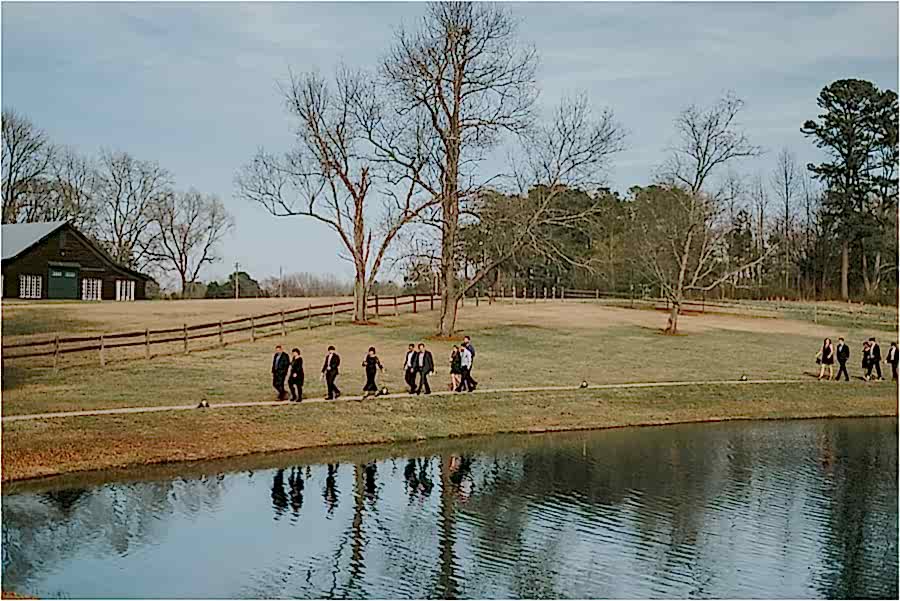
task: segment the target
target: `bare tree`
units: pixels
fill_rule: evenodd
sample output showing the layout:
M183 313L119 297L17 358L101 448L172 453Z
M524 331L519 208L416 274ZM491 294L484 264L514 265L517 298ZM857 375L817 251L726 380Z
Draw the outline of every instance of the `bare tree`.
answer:
M34 220L46 221L67 220L74 224L80 231L90 234L95 234L98 211L97 199L98 175L95 167L90 160L80 155L73 148L61 147L55 155L50 168L49 190L45 202L40 205Z
M366 319L367 298L390 246L401 229L438 201L433 195L420 193L418 173L428 160L417 155L410 158L410 176L396 178L384 167L388 164L375 158L376 149L371 144L370 133L383 127L376 91L363 74L339 69L332 90L319 75L292 76L285 94L289 111L297 120L297 146L282 158L260 150L254 159L237 175L236 184L240 195L263 206L274 216L306 216L325 224L337 233L354 266L354 319L363 323ZM372 194L379 194L382 203L373 207ZM371 226L373 217L381 221Z
M762 256L766 253L768 247L766 235L769 218L767 213L770 202L767 188L761 175L757 175L754 179L751 185L750 196L753 218L754 230L754 243L757 257ZM755 266L757 284L761 286L763 273L760 265Z
M147 251L147 258L164 269L171 269L177 272L180 278L182 298L191 296L191 287L196 283L202 266L221 260L215 251L224 237L233 227L234 222L220 199L191 190L187 192L167 194L153 204L150 213L152 227L154 231L154 241Z
M431 189L431 183L420 177L418 183L441 199L441 304L438 328L442 335L452 334L455 326L457 306L461 291L457 284L456 253L461 202L484 186L465 184L486 150L494 146L503 132L521 132L532 122L532 107L536 96L535 77L537 58L535 49L522 47L517 41L516 24L504 7L483 3L431 3L417 31L400 30L383 66L383 73L391 89L400 101L397 106L414 123L420 123L420 115L428 125L430 135L436 142L433 158L439 174L436 189Z
M151 225L153 218L152 212L155 205L170 195L172 182L170 174L154 162L138 160L126 153L103 151L100 160L99 186L97 191L98 225L97 235L115 260L129 267L142 268L152 260L148 252L159 234Z
M781 234L782 265L785 291L790 287L790 276L793 246L791 241L792 233L792 203L798 187L800 174L797 169L794 155L788 149L783 148L778 155L776 165L771 178L771 184L774 191L783 208Z
M463 271L458 294L464 294L521 249L526 248L550 263L581 267L590 271L595 267L575 256L549 233L553 230L585 230L604 209L600 191L604 183L611 156L623 149L624 133L609 110L595 117L585 95L563 101L557 108L552 122L535 127L523 138L523 153L513 160L516 192L508 198L486 190L480 195L483 206L472 211L481 222L475 232L490 259L482 262L471 277ZM574 192L585 192L589 201L583 204L570 203L566 195Z
M636 212L637 228L642 247L638 257L649 274L654 277L671 304L666 333L677 333L678 317L687 292L712 290L735 275L762 262L763 256L743 265L735 265L725 270L723 239L727 230L721 223L725 195L720 191L710 191L713 176L734 160L758 155L759 151L738 128L736 121L743 104L741 100L729 94L708 108L691 106L684 110L675 121L679 140L662 172L664 185L643 196Z
M29 202L28 197L42 194L47 185L46 181L54 155L54 148L44 131L39 129L26 117L10 109L2 109L2 197L2 223L14 223L27 218L25 211L26 205L35 203L33 198Z

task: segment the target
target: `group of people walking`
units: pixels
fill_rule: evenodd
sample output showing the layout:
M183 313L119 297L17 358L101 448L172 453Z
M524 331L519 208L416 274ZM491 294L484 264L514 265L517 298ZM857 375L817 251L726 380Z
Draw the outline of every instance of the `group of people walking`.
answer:
M830 338L826 338L821 349L817 354L816 361L820 366L818 380L826 379L825 372L828 371L827 379L840 380L843 374L845 381L850 381L847 366L850 356L850 349L843 337L839 337L837 345L833 344ZM880 346L874 336L863 342L861 364L865 380L884 380L881 367L882 357ZM891 342L885 361L891 368L892 380L897 381L898 377L898 364L900 364L900 352L896 342ZM834 376L833 367L836 360L839 366L838 373Z
M272 363L273 386L277 392L278 400L287 400L289 388L291 402L301 402L303 397L304 374L303 359L299 348L292 348L290 358L281 345L276 345ZM435 372L434 358L424 343L414 344L410 343L408 347L403 366L405 380L409 394L431 394L431 388L428 377ZM475 355L475 349L469 336L465 336L463 345L454 345L450 355L450 389L457 392L474 391L478 385L472 376L472 367ZM341 359L334 346L328 346L321 373L326 383L326 400L336 400L342 394L335 382L338 378ZM376 381L378 373L385 370L374 346L369 348L362 364L367 378L363 388L364 397L387 393L387 389L381 389Z

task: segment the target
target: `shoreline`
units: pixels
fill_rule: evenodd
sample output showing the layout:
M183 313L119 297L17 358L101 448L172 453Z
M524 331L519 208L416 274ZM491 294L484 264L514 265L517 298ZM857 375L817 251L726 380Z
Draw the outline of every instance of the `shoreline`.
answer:
M817 383L781 384L735 387L736 382L701 385L685 384L677 389L580 389L548 399L544 394L504 394L493 401L488 390L474 407L466 407L459 401L474 401L473 397L436 398L425 408L419 399L371 399L366 405L353 401L304 405L281 403L282 410L270 407L243 407L224 412L174 412L162 421L160 412L92 418L58 418L51 423L21 421L3 425L3 485L37 485L62 478L114 478L140 470L189 471L203 468L203 463L264 463L277 455L294 453L353 456L370 447L367 452L384 452L385 448L418 443L444 445L463 438L556 433L687 424L806 419L898 417L896 388L846 387L848 399L836 405L820 397ZM16 433L17 426L27 429L39 423L48 440L54 440L54 429L73 430L68 419L90 420L95 433L86 428L82 454L48 465L42 458L56 457L60 440L46 453L27 431ZM146 437L132 436L130 455L118 456L114 443L108 453L89 448L107 432L101 421L130 432L147 432ZM258 426L247 433L246 441L236 446L217 434L220 428L238 427L250 421ZM416 415L430 408L433 420L452 420L454 426L431 431L429 421ZM319 418L335 423L349 417L336 432L314 431ZM773 396L788 397L800 391L800 399L772 401ZM366 418L382 427L368 428L356 422ZM475 413L461 422L458 414L469 409ZM397 428L403 422L413 422L406 431ZM387 413L387 421L377 421L378 413ZM724 400L715 400L716 392L728 395ZM698 394L706 393L706 401L696 401ZM366 414L354 413L361 408L370 408ZM762 395L753 394L762 387L768 390ZM297 427L309 430L298 435Z

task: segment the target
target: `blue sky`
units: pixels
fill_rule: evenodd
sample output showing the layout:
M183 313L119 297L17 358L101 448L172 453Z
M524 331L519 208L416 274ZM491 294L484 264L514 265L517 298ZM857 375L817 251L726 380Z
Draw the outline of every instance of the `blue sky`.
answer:
M138 158L155 160L174 174L177 186L220 195L238 223L222 250L224 261L208 269L203 277L222 277L236 261L259 278L285 271L333 272L349 278L353 268L338 257L339 240L324 226L301 218L276 218L234 196L233 174L261 146L277 152L291 146L290 124L276 86L290 70L329 73L338 62L361 67L372 67L390 44L395 27L415 24L425 5L414 3L32 3L2 2L2 103L27 115L56 141L92 154L103 148L127 151ZM521 40L535 44L541 56L539 79L542 106L550 107L565 94L584 91L597 107L609 107L628 131L627 150L616 157L608 177L615 190L649 182L673 139L672 120L689 103L708 104L730 89L747 101L742 123L752 140L768 152L759 159L736 167L744 174L770 171L780 147L792 149L802 164L817 158L817 152L798 130L804 120L817 116L816 97L823 86L836 79L855 76L895 90L898 84L898 3L508 3L519 20Z

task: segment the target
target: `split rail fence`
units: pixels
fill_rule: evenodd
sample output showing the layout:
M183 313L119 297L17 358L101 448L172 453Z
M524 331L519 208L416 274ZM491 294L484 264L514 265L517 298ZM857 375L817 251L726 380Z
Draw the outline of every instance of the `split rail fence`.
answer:
M79 336L57 336L49 339L3 344L3 361L37 358L52 358L52 367L57 368L63 355L96 353L101 367L111 360L110 351L127 348L139 351L128 358L136 358L142 346L144 358L182 353L187 354L192 350L204 350L278 335L285 336L288 331L336 324L338 317L353 313L354 300L319 305L309 304L305 307L219 321L160 329L150 329ZM432 310L440 301L440 296L414 294L402 296L382 297L373 296L366 305L376 318L383 315L397 315L402 311L416 313L420 310ZM210 340L214 343L192 347L191 341Z

